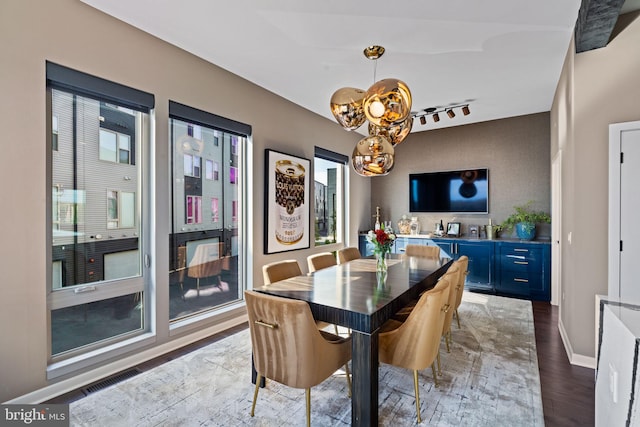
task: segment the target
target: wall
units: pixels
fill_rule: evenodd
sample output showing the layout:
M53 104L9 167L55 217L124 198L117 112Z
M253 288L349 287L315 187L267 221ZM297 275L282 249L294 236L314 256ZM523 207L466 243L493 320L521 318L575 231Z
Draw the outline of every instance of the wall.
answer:
M442 219L444 223L454 220L462 222L463 233L467 231L467 224L487 224L490 217L495 224L504 220L512 211L513 206L533 200L537 209L550 213L550 171L549 112L411 134L401 144L397 145L394 170L388 176L372 178L371 207L381 206L383 220L391 220L395 225L403 214L408 214L409 205L408 188L408 174L413 173L483 167L489 168L489 214L442 215L426 214L411 214L419 218L422 230L433 231L435 223ZM539 234L549 236L549 226L543 228Z
M100 12L76 0L39 1L35 0L5 0L0 3L0 89L3 95L0 100L3 134L2 155L0 159L0 178L5 184L4 196L7 203L0 215L4 228L0 256L0 268L2 272L0 308L0 402L13 398L46 386L47 344L46 280L48 243L46 217L47 173L45 139L46 94L45 64L47 60L155 94L156 98L155 125L156 148L155 175L157 190L155 195L157 244L155 251L157 310L157 345L168 349L175 336L169 337L168 321L162 314L168 312L168 240L170 221L168 110L168 101L172 100L253 126L252 211L253 234L247 251L254 261L249 270L250 281L261 283L261 264L279 259L295 258L304 263L307 255L316 252L315 248L270 256L263 255L263 211L264 149L269 148L312 159L315 145L347 155L361 136L344 131L335 123L312 113L217 67ZM369 181L350 175L350 237L352 244L357 244L357 228L370 216ZM84 380L91 382L91 371Z
M578 54L571 48L566 59L551 112L552 132L557 143L553 145L552 159L562 150L562 267L560 313L560 327L570 359L576 364L593 365L595 354L595 294L607 294L608 249L607 245L608 197L608 124L640 120L638 101L640 97L640 57L637 53L640 45L640 19L637 11L620 17L612 39L606 47Z

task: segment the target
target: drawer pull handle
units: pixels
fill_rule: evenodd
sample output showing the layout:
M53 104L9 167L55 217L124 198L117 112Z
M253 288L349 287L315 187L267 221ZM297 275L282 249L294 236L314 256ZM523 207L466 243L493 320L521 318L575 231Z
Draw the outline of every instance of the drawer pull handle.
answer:
M514 281L518 282L527 283L528 283L528 280L527 279L515 278L514 277Z
M527 252L530 250L526 249L514 248L514 251L517 252Z
M528 265L528 262L526 261L514 261L514 264L524 265Z

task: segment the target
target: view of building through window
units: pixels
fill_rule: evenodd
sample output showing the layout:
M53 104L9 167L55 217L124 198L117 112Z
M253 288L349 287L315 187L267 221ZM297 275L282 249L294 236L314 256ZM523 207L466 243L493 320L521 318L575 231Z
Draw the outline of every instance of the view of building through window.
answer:
M345 166L344 162L329 159L316 155L314 158L314 189L315 245L320 245L343 242L344 207L344 202L343 198L344 192L344 172Z

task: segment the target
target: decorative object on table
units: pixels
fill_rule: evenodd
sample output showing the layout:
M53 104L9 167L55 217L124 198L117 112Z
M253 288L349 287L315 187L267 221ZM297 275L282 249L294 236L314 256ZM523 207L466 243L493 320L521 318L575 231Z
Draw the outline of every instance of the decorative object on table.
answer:
M407 215L403 214L397 224L399 233L405 235L410 234L410 227L411 221Z
M376 271L386 271L387 269L386 257L391 252L396 236L395 234L386 232L384 227L377 230L372 230L367 233L367 241L371 243L374 247L373 252L376 259Z
M374 215L375 221L374 230L377 230L381 228L380 213L380 208L378 205L376 208L376 214Z
M411 218L410 227L410 234L413 235L418 235L420 232L420 224L417 217L413 217Z
M449 118L455 118L454 108L460 107L465 116L470 114L469 104L450 105L446 107L432 107L412 112L412 95L406 83L394 78L388 78L376 82L377 60L385 53L385 47L373 45L364 49L363 53L366 58L374 61L373 85L366 91L351 87L343 87L334 92L330 101L330 109L337 122L347 131L355 130L368 119L369 123L368 130L369 136L364 138L357 143L352 155L352 167L361 176L385 176L393 169L395 153L394 146L403 141L411 131L415 117L419 117L421 125L425 125L427 116L431 116L434 122L439 122L439 113L446 113Z
M309 183L310 161L306 159L268 149L265 149L265 191L266 197L264 211L265 224L264 229L264 253L267 254L309 248L310 244L310 230Z
M480 232L479 234L480 227L477 225L469 225L468 229L469 231L469 237L472 238L476 238L480 237Z
M537 211L532 208L533 201L528 201L526 204L514 206L515 212L511 215L497 227L499 231L505 231L510 232L515 228L517 237L523 240L534 240L536 233L536 224L541 223L550 223L551 219L550 215L542 211Z
M492 220L493 219L489 218L489 224L484 227L485 229L486 238L489 240L492 240L496 234L496 228L497 227L492 224Z
M459 237L460 235L460 226L461 226L460 222L449 222L447 225L447 233L446 231L447 236L455 237Z
M443 222L441 219L440 222L435 224L435 226L434 235L439 236L443 236L444 234L444 229Z

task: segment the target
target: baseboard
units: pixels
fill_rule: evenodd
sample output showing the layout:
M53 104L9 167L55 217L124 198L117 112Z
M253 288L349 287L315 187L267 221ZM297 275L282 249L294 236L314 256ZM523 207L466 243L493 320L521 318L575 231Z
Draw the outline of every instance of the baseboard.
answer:
M570 363L573 365L589 368L595 370L597 365L595 357L591 357L574 353L570 342L567 335L561 319L559 319L558 324L558 329L563 343Z
M207 328L161 345L115 361L87 372L82 373L70 378L34 391L5 402L5 404L38 404L49 400L125 370L162 355L241 324L247 321L247 316L243 315L232 318Z

